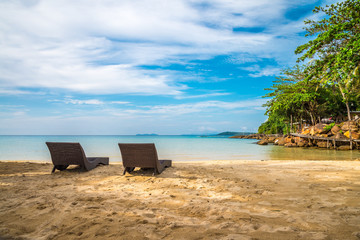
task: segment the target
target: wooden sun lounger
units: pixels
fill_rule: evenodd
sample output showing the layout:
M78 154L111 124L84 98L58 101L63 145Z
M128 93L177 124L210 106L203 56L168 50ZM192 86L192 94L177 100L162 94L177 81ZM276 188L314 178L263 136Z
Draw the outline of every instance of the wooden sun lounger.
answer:
M56 142L46 142L46 144L49 149L54 166L52 172L52 173L57 169L61 171L66 169L70 165L80 165L82 169L86 169L88 171L96 167L101 164L105 165L109 165L109 157L86 157L85 153L80 143Z
M123 165L125 169L124 170L123 175L127 172L132 172L135 167L146 168L154 168L154 175L159 174L166 168L172 166L172 160L159 160L158 157L155 145L154 143L118 143L121 152Z

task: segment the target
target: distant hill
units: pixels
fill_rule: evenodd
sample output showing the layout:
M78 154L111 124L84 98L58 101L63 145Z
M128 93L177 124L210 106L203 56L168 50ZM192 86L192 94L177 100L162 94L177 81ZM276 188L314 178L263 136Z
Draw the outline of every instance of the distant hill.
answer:
M250 135L255 133L251 132L237 132L225 131L227 132L222 132L217 134L209 135L203 135L200 137L217 137L217 138L221 137L225 138L233 136L245 136Z
M225 131L227 132L223 132L216 135L217 136L232 136L241 135L239 136L254 134L253 132L235 132Z
M157 134L151 133L153 134L136 134L136 136L158 136L158 134Z

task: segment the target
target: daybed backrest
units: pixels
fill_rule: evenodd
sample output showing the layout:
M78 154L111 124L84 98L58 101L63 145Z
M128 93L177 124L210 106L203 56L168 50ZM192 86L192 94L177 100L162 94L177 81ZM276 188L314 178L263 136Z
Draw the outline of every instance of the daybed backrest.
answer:
M123 165L127 167L136 167L149 168L153 168L157 167L158 157L156 149L154 143L121 143L117 144L119 145L122 157Z
M86 159L86 157L83 149L79 143L56 142L55 142L46 142L47 147L48 146L51 156L54 165L71 165L71 164L83 166Z

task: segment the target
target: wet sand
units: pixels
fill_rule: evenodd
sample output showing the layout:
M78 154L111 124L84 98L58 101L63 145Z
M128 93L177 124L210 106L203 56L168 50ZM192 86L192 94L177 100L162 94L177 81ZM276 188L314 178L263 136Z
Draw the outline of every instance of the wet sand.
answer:
M82 172L76 168L51 174L52 165L48 163L10 162L0 162L0 239L166 239L360 239L360 161L221 161L173 163L173 167L165 170L161 175L153 176L151 172L140 171L122 176L123 168L121 164L112 164L108 166L101 166L89 172Z

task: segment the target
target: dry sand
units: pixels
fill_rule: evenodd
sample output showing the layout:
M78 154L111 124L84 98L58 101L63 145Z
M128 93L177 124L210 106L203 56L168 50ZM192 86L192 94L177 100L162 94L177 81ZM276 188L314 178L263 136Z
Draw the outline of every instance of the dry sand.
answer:
M212 161L197 163L190 162L182 163L175 162L173 167L154 177L150 172L140 171L130 175L122 176L122 165L114 164L99 167L89 172L80 172L77 168L50 174L53 165L46 163L10 162L0 162L0 239L166 239L360 239L360 161L349 162L287 161Z

